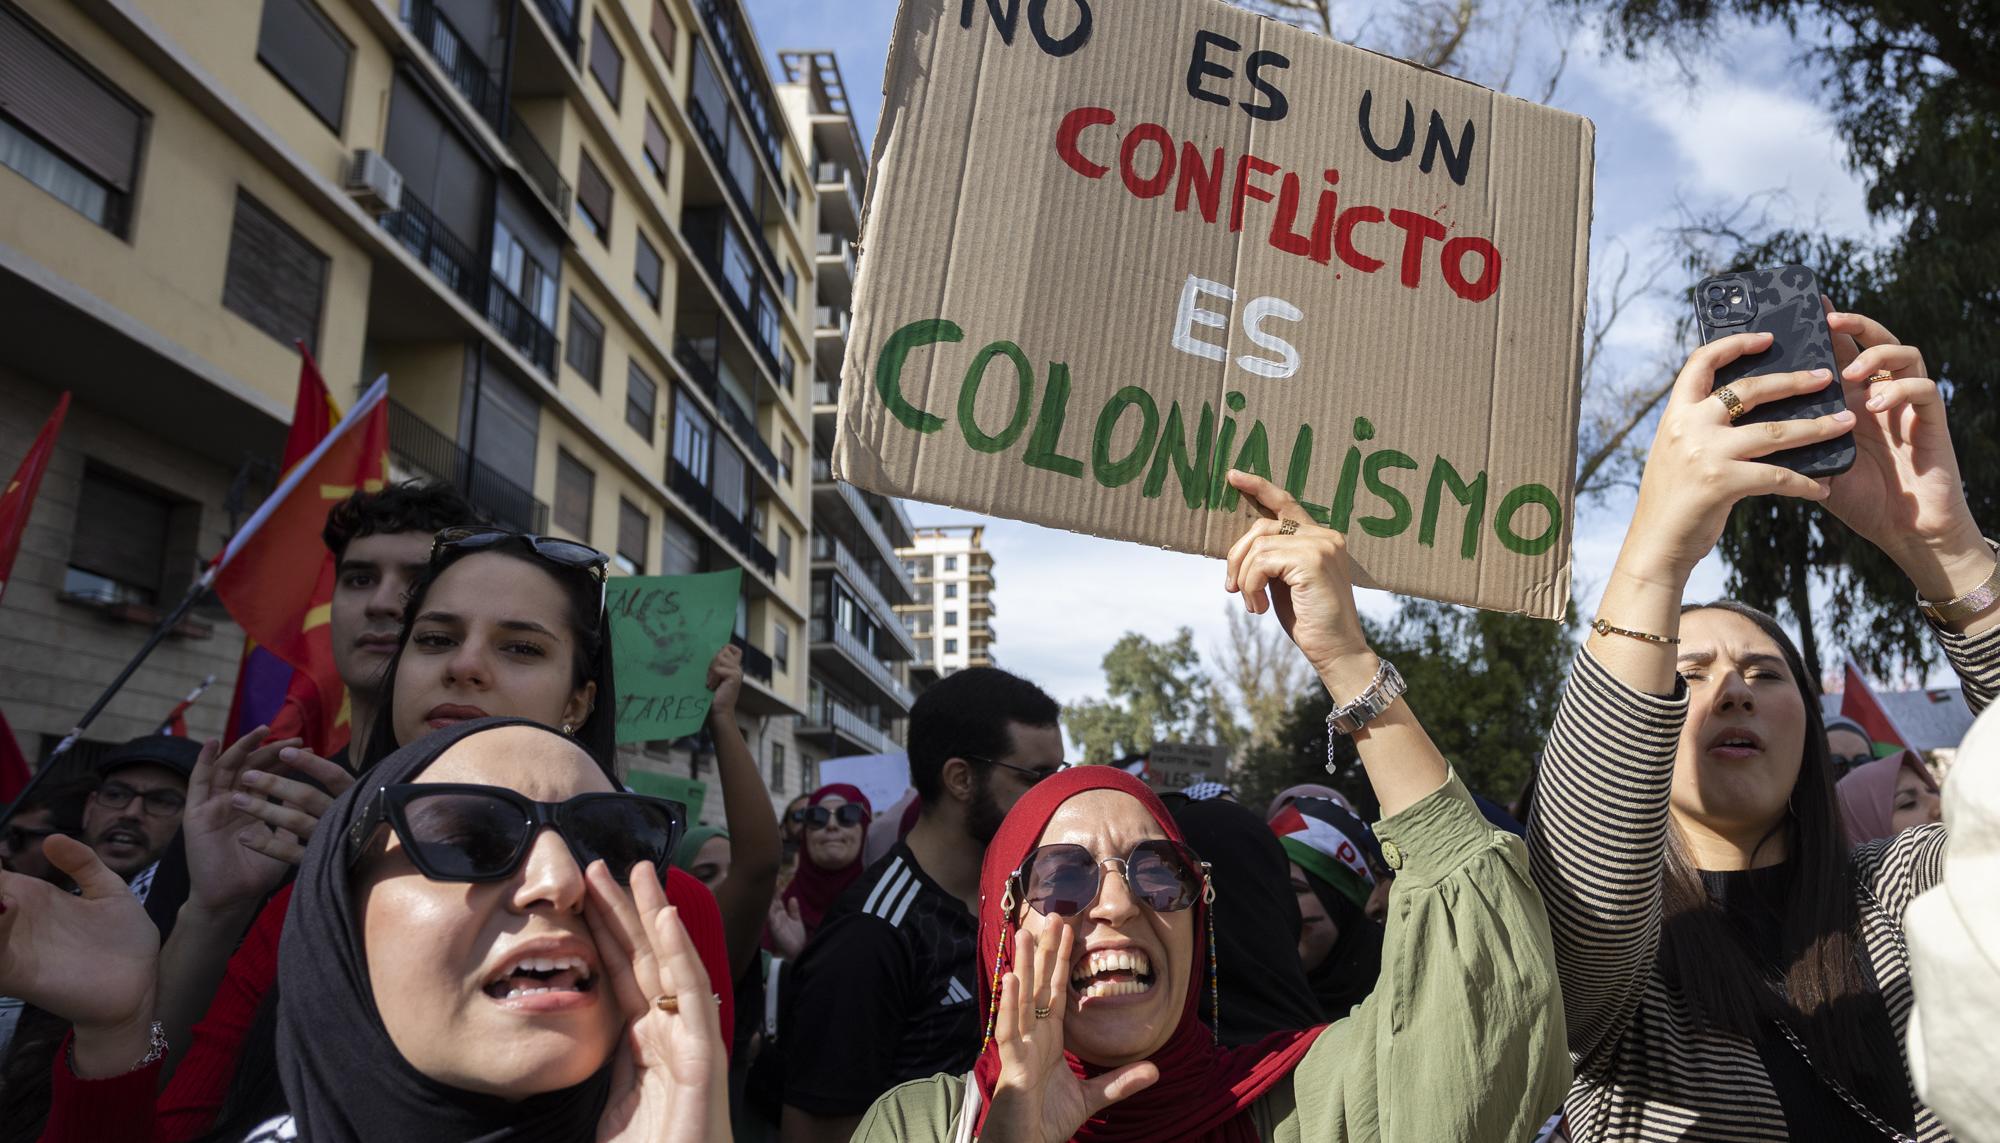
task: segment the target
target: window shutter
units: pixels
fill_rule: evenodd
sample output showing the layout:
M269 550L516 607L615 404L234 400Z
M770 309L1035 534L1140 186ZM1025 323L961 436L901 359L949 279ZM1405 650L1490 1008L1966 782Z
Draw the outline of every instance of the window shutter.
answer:
M571 297L566 361L595 388L600 388L603 335L603 326L573 293Z
M645 512L621 496L618 544L618 554L631 563L639 574L644 574L648 544L648 519Z
M258 38L257 56L323 121L337 133L341 130L352 46L311 0L265 0Z
M594 491L594 473L565 450L559 448L558 453L555 516L558 525L589 542Z
M577 201L608 238L613 198L612 189L607 179L586 152L579 151L578 180L576 192Z
M124 584L157 593L162 585L171 509L168 500L95 468L86 468L79 496L69 564Z
M663 127L649 105L645 110L644 125L644 150L653 165L656 173L661 180L665 180L668 173L669 143Z
M657 392L656 383L633 362L628 367L628 388L626 408L626 419L629 426L639 433L649 442L653 441Z
M677 26L661 0L655 0L650 29L651 36L666 66L671 69L675 62L675 48L677 40Z
M249 195L239 190L228 254L223 303L229 309L286 346L298 339L315 351L329 259Z
M79 66L66 52L11 10L0 6L0 111L27 127L72 160L122 193L130 193L134 187L144 113Z
M594 16L589 65L590 70L608 97L613 107L618 107L620 98L623 59L607 27L600 16Z
M661 300L663 266L659 254L642 232L638 237L635 255L635 277L656 309Z

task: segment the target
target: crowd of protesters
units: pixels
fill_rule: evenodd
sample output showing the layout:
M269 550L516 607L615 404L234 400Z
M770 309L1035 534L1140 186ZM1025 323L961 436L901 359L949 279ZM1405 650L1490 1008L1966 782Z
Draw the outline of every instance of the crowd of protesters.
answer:
M1369 823L1331 786L1296 786L1254 810L1218 780L1161 795L1118 767L1066 765L1058 703L1032 682L989 667L952 673L919 696L908 721L909 794L891 806L831 783L775 812L737 720L741 654L725 646L708 667L720 824L691 823L680 803L629 792L616 749L605 555L579 543L491 528L451 489L411 484L352 495L329 514L324 539L337 574L329 627L354 729L350 747L325 758L261 728L231 743L148 736L107 750L82 782L40 787L10 811L0 844L0 1141L772 1140L780 1143L1119 1140L2000 1140L2000 969L1993 857L2000 849L2000 732L1982 719L1944 788L1916 752L1878 753L1862 725L1824 717L1797 646L1772 618L1731 600L1687 604L1686 583L1741 499L1770 495L1815 501L1901 568L1976 711L2000 690L2000 569L1967 506L1938 394L1919 354L1861 315L1830 313L1852 413L1738 426L1741 411L1826 384L1812 373L1752 377L1715 396L1715 370L1762 347L1759 334L1723 338L1690 356L1662 412L1628 535L1572 668L1532 786L1511 814L1467 789L1418 719L1427 704L1366 643L1343 538L1262 477L1227 477L1258 514L1228 554L1223 589L1281 624L1330 695L1329 733L1351 735L1380 815ZM1851 432L1859 445L1854 469L1827 482L1767 463L1772 452Z

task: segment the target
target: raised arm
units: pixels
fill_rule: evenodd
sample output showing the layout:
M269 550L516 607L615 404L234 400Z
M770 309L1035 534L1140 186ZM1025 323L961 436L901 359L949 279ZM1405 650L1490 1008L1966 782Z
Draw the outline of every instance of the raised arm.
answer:
M736 722L735 709L743 678L740 649L727 644L710 664L707 683L715 695L708 722L716 747L718 770L731 849L730 872L713 891L723 919L726 945L732 972L740 972L757 951L780 865L781 845L776 817L753 757Z

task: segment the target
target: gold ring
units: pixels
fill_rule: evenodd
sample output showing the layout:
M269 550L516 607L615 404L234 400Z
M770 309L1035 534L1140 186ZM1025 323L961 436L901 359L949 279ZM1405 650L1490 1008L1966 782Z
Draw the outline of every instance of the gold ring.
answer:
M1034 1009L1034 1018L1041 1019L1046 1018L1050 1013L1051 1009L1048 1007L1038 1007Z
M654 1003L658 1010L672 1014L677 1014L680 1009L680 1003L676 994L664 994L655 998Z
M1292 535L1298 532L1299 528L1298 522L1290 519L1282 520L1278 529L1278 534L1282 536Z
M1748 411L1737 396L1729 386L1724 386L1715 390L1712 395L1724 405L1729 421L1733 423L1740 418Z
M1867 378L1866 383L1870 385L1895 380L1894 374L1890 371L1884 370L1876 373Z

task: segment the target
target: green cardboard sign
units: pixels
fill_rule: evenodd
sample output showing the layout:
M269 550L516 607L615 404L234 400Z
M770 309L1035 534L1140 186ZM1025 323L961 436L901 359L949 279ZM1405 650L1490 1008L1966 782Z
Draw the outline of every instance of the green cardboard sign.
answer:
M706 686L706 672L713 657L731 637L741 585L741 569L679 576L617 577L608 581L607 602L611 623L618 711L617 742L668 740L692 734L704 724L713 696Z
M707 783L695 779L647 770L634 769L627 772L625 779L634 792L664 798L683 803L687 810L687 824L692 826L700 821L706 792Z

